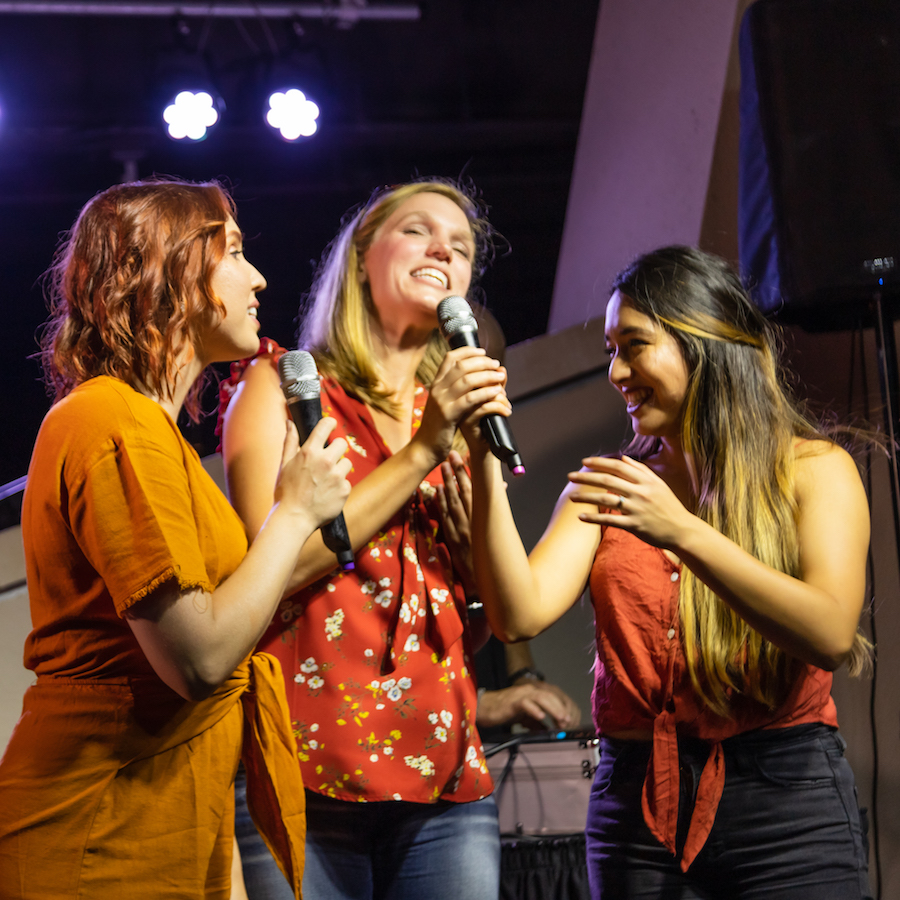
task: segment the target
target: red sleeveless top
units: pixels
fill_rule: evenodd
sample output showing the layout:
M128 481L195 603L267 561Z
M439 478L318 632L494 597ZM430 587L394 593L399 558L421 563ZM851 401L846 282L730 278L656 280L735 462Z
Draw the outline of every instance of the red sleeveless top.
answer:
M593 695L593 717L599 733L651 728L653 745L642 797L644 818L653 834L674 854L679 796L678 733L710 742L710 753L699 783L696 800L680 865L685 872L705 843L711 829L724 784L725 768L721 740L747 731L764 728L775 729L811 722L837 727L836 709L831 694L832 674L811 665L803 665L787 700L772 713L756 702L735 700L732 715L724 719L705 707L691 685L680 637L678 606L681 566L672 563L663 552L618 527L605 528L590 576L590 590L596 618L597 657Z

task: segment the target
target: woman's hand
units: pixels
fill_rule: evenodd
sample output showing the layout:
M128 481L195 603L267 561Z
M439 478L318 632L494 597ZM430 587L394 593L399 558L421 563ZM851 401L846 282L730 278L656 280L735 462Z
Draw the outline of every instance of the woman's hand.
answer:
M183 589L173 578L127 611L127 620L152 667L165 682L187 700L201 700L210 694L254 647L271 620L306 540L320 525L333 519L341 510L351 488L346 478L351 463L342 456L348 447L342 438L325 447L325 441L337 424L329 417L319 422L301 447L295 426L290 422L284 443L282 464L275 487L276 501L242 563L211 593L198 589Z
M570 498L598 506L598 511L580 512L583 521L623 528L649 543L673 551L690 570L753 628L793 657L829 671L838 667L851 651L865 594L869 523L867 500L854 462L844 450L824 441L796 441L795 446L795 493L798 519L799 571L796 577L768 566L700 518L691 514L658 476L646 466L628 458L620 460L591 458L585 461L588 470L571 475Z
M598 512L583 512L578 515L582 521L600 525L618 527L636 535L649 544L662 548L676 551L679 538L696 518L688 511L666 483L646 465L628 457L614 458L591 457L583 460L585 469L569 474L568 478L576 487L568 494L571 501L597 505Z
M464 437L471 456L484 454L489 452L488 445L481 432L480 423L484 416L492 414L508 417L512 414L512 405L506 393L507 370L501 366L499 370L503 377L503 389L472 412L460 423L460 429Z
M447 458L457 427L470 418L477 420L490 411L508 415L511 408L504 391L506 373L497 360L489 358L481 348L462 347L447 353L431 385L421 424L413 440L422 443L429 448L436 465Z
M497 364L487 359L482 350L455 351L442 365L437 399L428 405L415 438L380 464L377 468L353 487L343 511L353 549L357 550L395 515L430 472L445 459L450 448L456 425L445 416L463 415L474 403L462 403L461 408L450 408L465 392L459 384L453 392L454 376L462 376L463 364L453 363L458 357L477 358L480 362L467 364L477 372L482 368L487 374L474 376L496 383L502 381ZM282 465L281 449L285 433L286 409L274 360L269 357L259 357L251 363L237 389L224 418L223 451L230 500L245 524L250 541L254 540L271 513L276 481ZM286 589L291 593L311 583L334 568L334 554L325 546L319 533L315 532L302 550ZM486 391L489 397L499 388ZM434 448L435 441L440 445L437 453ZM328 432L322 432L321 444Z
M541 681L530 680L522 682L504 689L484 692L479 699L475 721L481 727L492 727L520 723L531 731L570 730L580 725L581 714L578 705L558 686Z
M471 456L479 456L489 452L489 446L481 431L480 423L485 416L492 414L508 417L512 414L512 406L507 396L504 388L502 392L470 414L460 425L460 429L464 437ZM506 373L504 368L504 377Z
M289 511L310 521L313 529L333 520L341 511L351 489L347 476L352 465L345 456L348 446L344 438L339 438L326 447L325 442L337 424L334 419L326 417L319 421L301 447L297 431L293 423L288 421L282 456L282 462L275 486L275 501Z
M448 459L441 464L441 469L444 485L438 488L437 501L445 542L449 550L454 569L463 585L466 594L471 597L477 594L473 566L471 532L472 494L472 482L461 455L455 451L450 451Z

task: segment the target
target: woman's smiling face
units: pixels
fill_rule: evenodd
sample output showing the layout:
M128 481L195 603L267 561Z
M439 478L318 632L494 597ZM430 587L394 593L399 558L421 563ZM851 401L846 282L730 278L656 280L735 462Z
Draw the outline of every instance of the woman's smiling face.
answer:
M680 439L683 410L690 374L679 344L675 338L651 318L635 309L626 296L616 291L609 300L605 322L607 349L611 356L608 376L609 382L622 394L635 433L672 440Z
M375 310L384 325L399 318L420 320L423 327L435 327L437 304L444 298L453 294L465 296L470 286L475 245L469 220L463 210L450 198L440 194L423 191L404 201L378 229L363 259L362 276L368 284Z

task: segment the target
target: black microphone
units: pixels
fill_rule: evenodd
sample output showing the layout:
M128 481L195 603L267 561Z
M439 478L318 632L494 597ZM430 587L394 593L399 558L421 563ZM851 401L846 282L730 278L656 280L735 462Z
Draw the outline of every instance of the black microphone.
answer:
M438 303L437 313L441 332L452 350L463 346L480 347L477 334L478 325L470 306L463 297L454 295L445 298ZM517 476L525 473L525 469L515 441L506 418L497 414L488 414L481 419L480 426L492 453L507 465L512 474Z
M308 351L288 351L279 359L278 366L282 389L294 422L298 430L301 442L305 442L311 432L322 417L319 376L313 356ZM354 556L343 513L339 513L335 519L321 526L322 537L326 547L335 553L342 570L347 571L355 569Z

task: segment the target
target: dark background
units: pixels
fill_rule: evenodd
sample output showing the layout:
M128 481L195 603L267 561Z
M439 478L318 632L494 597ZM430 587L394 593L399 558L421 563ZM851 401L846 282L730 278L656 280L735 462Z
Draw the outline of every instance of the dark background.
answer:
M0 370L1 485L25 474L33 441L48 404L35 359L35 333L47 315L40 280L60 237L92 194L122 180L159 173L199 180L221 178L233 187L249 257L267 277L269 288L261 297L262 333L289 345L295 332L298 302L310 284L314 262L335 233L342 215L377 187L428 174L471 178L490 207L492 224L507 239L483 282L486 298L512 344L545 332L599 0L568 0L564 5L535 0L445 0L424 5L420 21L361 21L349 28L324 20L133 17L0 14L0 265L3 318ZM173 92L165 83L167 52L201 52L226 107L205 142L176 142L166 137L160 111ZM274 61L297 72L298 83L322 109L317 135L289 145L262 122L267 89ZM203 455L216 449L209 422L185 430Z

